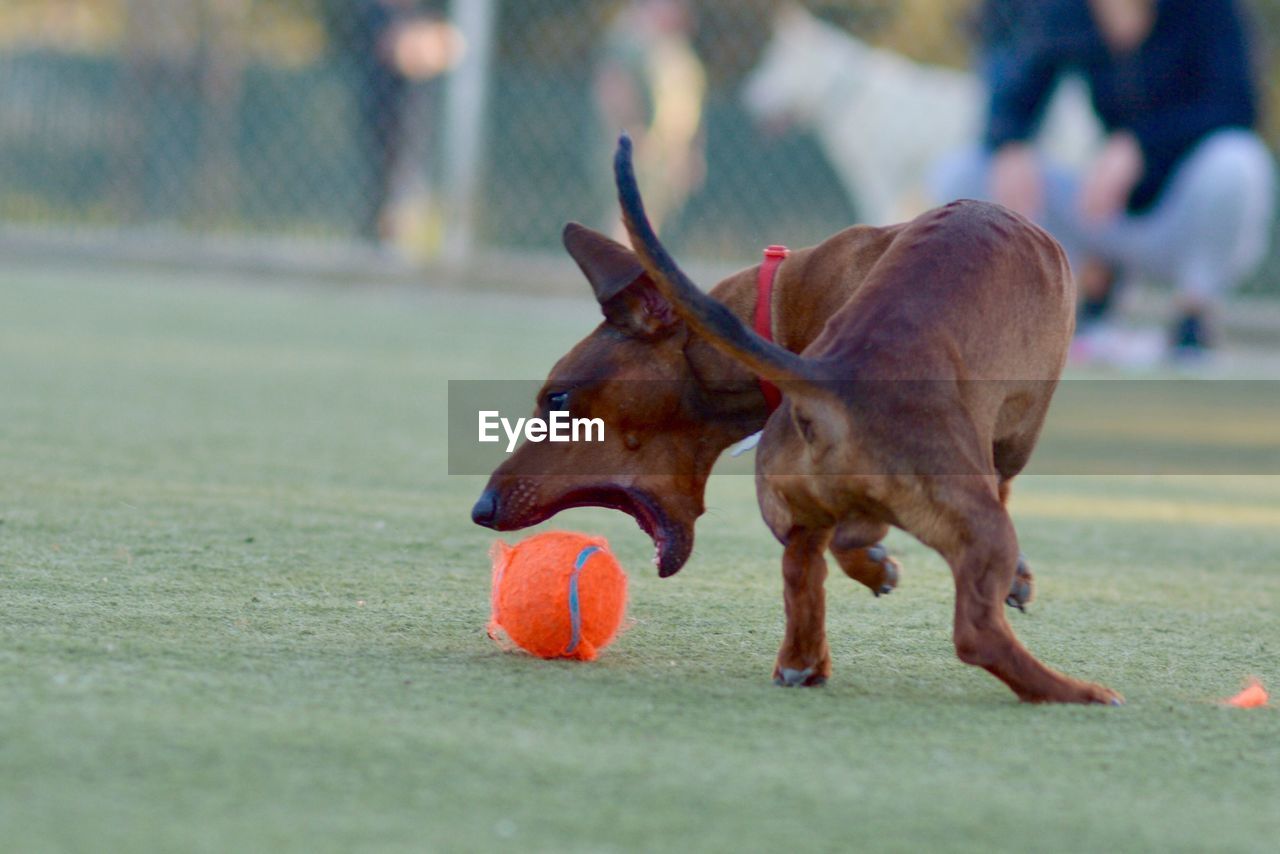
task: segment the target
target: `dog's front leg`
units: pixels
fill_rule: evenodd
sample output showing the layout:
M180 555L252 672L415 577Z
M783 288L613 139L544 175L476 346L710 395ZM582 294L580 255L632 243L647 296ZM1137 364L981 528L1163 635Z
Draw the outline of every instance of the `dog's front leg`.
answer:
M845 574L869 588L878 597L895 589L900 577L900 564L890 556L881 541L888 534L889 525L853 516L842 521L835 530L830 549Z
M831 674L830 655L825 633L825 598L824 585L828 568L823 554L833 535L830 529L815 530L795 528L788 535L783 560L784 600L786 620L786 631L774 671L774 683L785 687L822 685Z

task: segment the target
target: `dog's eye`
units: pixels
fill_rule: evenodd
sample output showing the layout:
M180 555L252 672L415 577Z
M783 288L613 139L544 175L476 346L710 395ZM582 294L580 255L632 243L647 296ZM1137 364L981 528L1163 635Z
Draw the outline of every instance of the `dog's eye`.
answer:
M548 410L561 410L567 408L567 404L568 392L556 392L548 395L546 401Z

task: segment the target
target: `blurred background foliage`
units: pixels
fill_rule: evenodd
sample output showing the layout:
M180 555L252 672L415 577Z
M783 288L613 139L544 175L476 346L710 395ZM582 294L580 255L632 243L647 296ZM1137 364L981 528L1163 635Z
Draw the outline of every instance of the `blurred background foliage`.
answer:
M66 234L104 228L143 242L176 235L195 240L319 239L332 244L356 240L361 207L371 184L353 91L359 76L336 45L350 3L343 0L6 0L0 7L0 230L37 228ZM592 73L606 31L622 0L498 0L475 218L478 245L486 250L555 251L563 221L606 222L610 204L605 172L609 147L592 102ZM858 217L816 141L804 132L768 137L755 128L741 105L738 89L768 40L774 0L694 0L694 45L705 67L709 90L704 111L707 178L668 229L674 247L714 261L750 261L759 245L782 240L797 245L812 242ZM966 68L974 0L811 0L809 10L873 43L922 61ZM433 258L451 213L438 188L449 176L440 156L441 110L447 75L415 85L411 111L414 198L421 209L405 244L416 259ZM1280 69L1263 37L1269 139L1280 139ZM1280 31L1280 0L1249 3L1261 35ZM426 11L446 16L454 6L441 0L417 4Z

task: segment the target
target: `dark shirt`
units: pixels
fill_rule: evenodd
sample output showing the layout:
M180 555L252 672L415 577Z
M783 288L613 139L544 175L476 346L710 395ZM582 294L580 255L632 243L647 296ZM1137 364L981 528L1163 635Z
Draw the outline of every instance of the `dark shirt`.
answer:
M409 82L386 56L385 41L392 28L408 18L417 6L400 0L323 0L322 6L336 61L349 74L358 118L357 138L368 161L366 203L360 213L359 228L366 237L379 239L382 214L391 190L391 176L401 143L404 105L409 93Z
M982 34L985 44L985 71L992 94L984 143L990 151L1006 143L1032 137L1058 76L1069 71L1080 74L1090 87L1095 110L1107 132L1126 130L1135 135L1144 154L1145 173L1127 201L1130 212L1140 212L1155 203L1182 157L1209 133L1226 127L1253 128L1257 119L1257 101L1244 25L1234 0L1157 0L1155 22L1147 39L1130 53L1118 56L1108 48L1093 20L1087 0L988 0L983 9Z
M326 0L323 7L331 41L337 54L344 60L354 66L361 78L361 86L379 92L394 89L400 83L399 76L383 56L382 43L388 33L404 14L403 10L381 0Z

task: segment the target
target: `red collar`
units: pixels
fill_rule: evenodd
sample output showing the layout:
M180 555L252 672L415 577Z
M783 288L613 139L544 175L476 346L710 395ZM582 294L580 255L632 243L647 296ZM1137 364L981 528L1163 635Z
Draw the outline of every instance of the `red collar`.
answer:
M789 254L787 247L779 245L771 245L764 250L764 259L759 269L757 283L757 297L754 319L754 328L757 333L768 341L773 342L772 321L772 297L777 271L781 263ZM771 413L780 405L782 395L777 386L763 379L759 379L759 385Z

